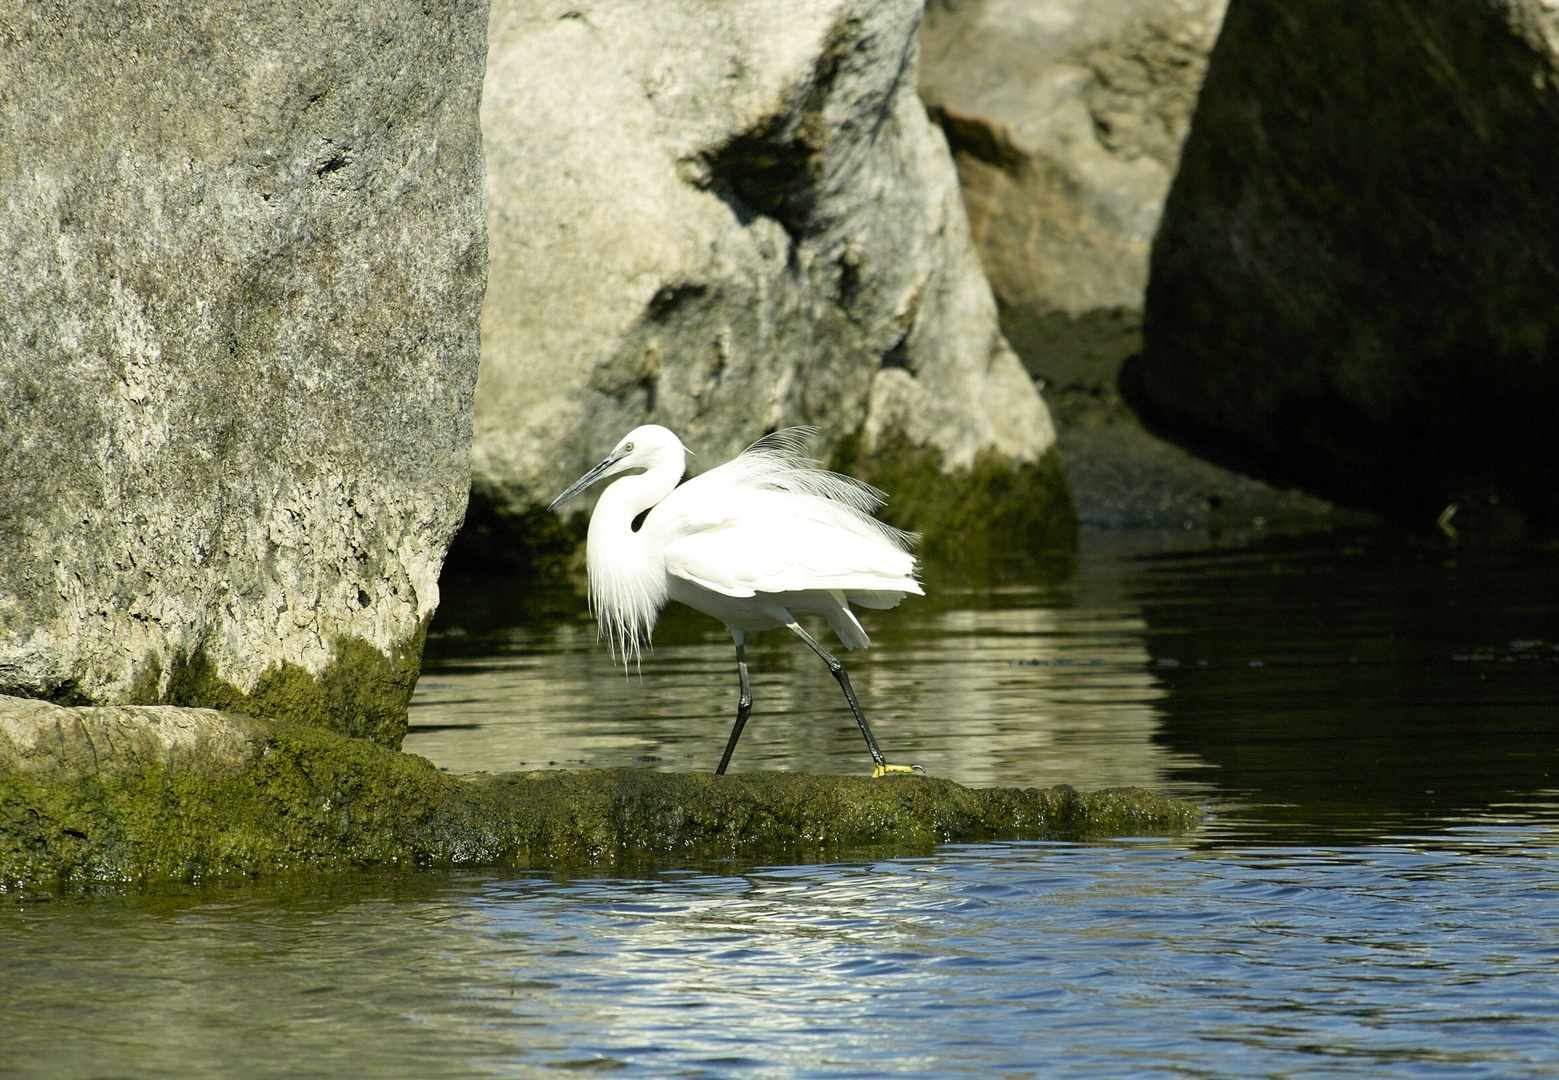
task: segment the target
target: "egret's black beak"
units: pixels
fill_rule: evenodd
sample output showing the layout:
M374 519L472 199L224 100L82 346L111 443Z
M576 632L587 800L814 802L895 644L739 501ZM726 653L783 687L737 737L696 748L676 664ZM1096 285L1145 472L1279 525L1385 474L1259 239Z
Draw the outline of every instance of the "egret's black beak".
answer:
M608 474L617 463L627 456L628 451L620 449L613 453L570 486L549 505L548 510L553 510L580 494L599 479Z

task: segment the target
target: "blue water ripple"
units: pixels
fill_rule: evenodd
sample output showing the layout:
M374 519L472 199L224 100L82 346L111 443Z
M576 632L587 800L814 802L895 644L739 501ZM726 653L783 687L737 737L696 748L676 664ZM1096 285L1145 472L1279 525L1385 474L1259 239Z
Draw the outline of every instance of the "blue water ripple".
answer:
M952 848L930 858L632 882L555 883L541 879L491 883L473 907L472 928L489 943L491 965L557 985L544 1022L573 1060L584 1047L627 1075L661 1075L667 1069L710 1069L714 1075L836 1077L934 1072L940 1075L1281 1077L1559 1075L1559 999L1551 966L1559 946L1553 835L1541 829L1497 829L1458 838L1459 846L1392 845L1337 851L1282 850L1206 853L1171 844L1118 846L999 845ZM535 944L562 923L590 940L588 954L552 964ZM483 1065L500 1073L523 1068L527 1056Z

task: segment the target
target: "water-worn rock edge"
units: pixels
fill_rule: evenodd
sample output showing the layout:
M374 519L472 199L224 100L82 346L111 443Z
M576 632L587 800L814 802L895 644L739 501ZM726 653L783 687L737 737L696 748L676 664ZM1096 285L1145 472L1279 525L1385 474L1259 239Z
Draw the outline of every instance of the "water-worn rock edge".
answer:
M205 710L167 707L64 708L37 701L0 697L0 887L196 879L307 869L612 864L648 856L691 857L731 856L806 857L870 845L914 852L941 842L1175 834L1192 828L1203 815L1191 804L1132 788L1080 794L1072 789L971 789L937 778L895 777L882 780L774 772L731 776L627 770L565 771L461 777L442 772L425 759L315 728Z

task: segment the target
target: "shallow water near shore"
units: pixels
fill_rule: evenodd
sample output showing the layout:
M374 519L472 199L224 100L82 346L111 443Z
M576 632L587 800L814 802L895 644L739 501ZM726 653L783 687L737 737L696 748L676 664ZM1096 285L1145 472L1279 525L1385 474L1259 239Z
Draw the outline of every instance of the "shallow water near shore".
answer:
M1421 539L1379 535L1205 538L1087 535L1074 573L1012 566L981 581L930 580L928 597L864 619L877 644L844 658L889 757L968 784L1137 784L1198 799L1215 814L1196 835L1169 840L956 846L919 858L855 857L817 866L677 865L625 877L487 873L318 877L0 905L0 1076L537 1076L595 1070L647 1076L1559 1076L1559 560L1550 552L1468 552ZM736 694L729 638L697 615L669 617L640 673L625 676L597 646L576 595L447 584L406 746L457 772L576 765L709 770L722 750ZM865 750L832 680L801 644L773 634L750 647L756 708L732 768L865 772Z
M1200 800L1218 812L1207 834L1236 842L1311 842L1423 831L1498 807L1550 804L1559 792L1559 551L1458 549L1432 539L1372 532L1282 537L1085 532L1076 567L1011 565L971 582L930 571L925 598L909 598L896 611L860 613L875 643L865 652L839 652L888 757L968 785L1136 785ZM405 747L457 772L608 766L713 770L734 717L737 683L731 639L714 620L671 604L641 665L624 670L599 642L582 598L571 591L519 596L485 584L452 587L433 629ZM866 774L871 763L840 691L819 660L788 632L755 637L747 646L755 707L730 769Z

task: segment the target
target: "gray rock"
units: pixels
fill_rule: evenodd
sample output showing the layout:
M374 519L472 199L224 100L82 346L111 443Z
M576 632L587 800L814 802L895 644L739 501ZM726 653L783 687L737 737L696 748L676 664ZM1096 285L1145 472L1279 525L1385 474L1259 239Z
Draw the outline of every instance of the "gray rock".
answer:
M1145 430L1134 418L1104 413L1074 424L1061 422L1058 444L1067 461L1068 480L1081 527L1097 530L1175 530L1199 534L1260 533L1297 533L1370 525L1373 516L1344 510L1304 492L1278 489L1248 476L1214 465Z
M1375 0L1345 7L1321 0L1233 0L1213 59L1155 245L1144 327L1145 347L1132 398L1151 425L1225 464L1344 503L1410 516L1429 528L1449 503L1461 506L1458 525L1481 517L1503 530L1512 506L1529 521L1559 524L1559 231L1559 12L1551 0L1444 0L1407 6Z
M39 700L0 696L0 772L66 777L135 775L149 769L231 773L242 768L254 757L265 729L263 722L210 709L169 706L131 706L63 707Z
M493 7L483 121L487 149L491 264L475 416L474 493L511 517L548 501L638 423L663 422L699 454L694 470L720 463L772 428L806 422L822 428L824 451L853 439L861 462L890 437L933 450L943 472L968 469L987 451L1018 465L1037 462L1055 439L1046 408L998 330L994 303L972 247L951 158L916 95L916 0L750 0L714 5L686 0L647 6L561 0L502 0Z
M1057 390L1111 388L1121 361L1138 350L1149 251L1226 0L932 0L921 33L924 55L920 90L953 147L975 241L1000 306L1002 329L1031 372Z
M0 692L80 702L180 701L297 717L397 743L447 542L463 515L485 252L478 109L487 5L479 0L333 0L307 5L263 3L47 4L0 0L0 595Z

